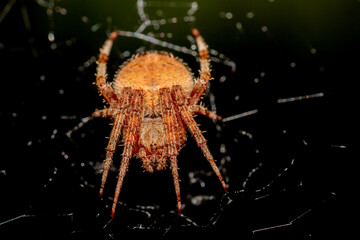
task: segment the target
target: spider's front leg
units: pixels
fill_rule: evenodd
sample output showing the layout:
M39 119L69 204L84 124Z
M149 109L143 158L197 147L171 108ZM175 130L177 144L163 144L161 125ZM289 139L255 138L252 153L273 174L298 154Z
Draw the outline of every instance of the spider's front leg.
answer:
M171 97L171 93L169 88L161 88L160 91L160 102L162 114L163 122L165 127L165 131L166 139L167 143L168 155L170 159L171 168L174 181L174 185L176 193L177 198L178 210L178 214L182 213L181 212L181 203L180 190L178 170L177 159L177 141L176 135L177 131L180 127L178 122L176 116L173 103Z
M200 99L204 92L208 86L208 83L211 78L210 70L210 62L209 58L208 47L200 34L196 28L192 32L196 40L198 48L200 63L200 77L196 81L193 87L192 91L188 100L192 113L196 113L201 114L213 119L219 120L223 119L214 112L215 111L210 111L205 107L200 104L198 105L196 104Z
M190 95L190 97L188 101L190 105L194 105L195 104L199 101L201 97L208 85L208 81L211 79L210 68L210 63L208 51L208 47L200 34L197 29L193 29L192 32L195 38L197 43L200 61L200 76L197 80Z
M129 113L128 120L128 127L123 150L122 157L121 165L119 171L118 180L117 184L114 198L113 203L111 216L114 217L116 206L123 182L125 176L129 165L129 161L133 154L133 150L135 145L136 145L139 138L139 131L143 119L144 103L144 94L142 90L134 90L131 100L128 115Z
M114 123L106 150L106 158L104 162L104 166L101 185L100 190L100 196L102 196L106 181L112 160L122 128L124 124L125 120L127 116L127 110L130 104L130 99L132 92L130 87L128 87L123 89L121 96L118 103L118 107L115 111L114 109L109 112L107 112L108 109L99 110L94 112L93 115L96 114L113 114L112 116L116 115Z
M107 77L106 70L108 58L111 49L113 44L114 39L117 37L117 33L115 30L105 42L103 46L100 50L100 52L97 63L98 63L97 69L96 80L96 85L97 85L100 92L106 100L110 105L110 106L114 108L117 106L118 100L118 99L113 89L107 81L106 82Z
M175 85L172 89L172 95L182 119L185 123L192 134L198 145L201 149L204 155L210 164L213 170L217 176L225 191L227 191L227 187L215 162L207 146L206 141L195 121L191 114L188 103L187 104L185 95L182 90L181 86Z

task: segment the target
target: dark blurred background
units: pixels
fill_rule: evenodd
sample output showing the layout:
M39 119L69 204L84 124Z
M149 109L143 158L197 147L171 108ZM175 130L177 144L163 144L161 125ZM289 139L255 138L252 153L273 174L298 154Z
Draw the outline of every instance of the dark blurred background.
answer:
M0 171L0 239L36 238L41 239L117 239L124 237L156 237L161 238L192 237L226 237L234 239L267 239L271 237L291 239L321 239L349 234L354 217L353 198L358 190L352 186L356 161L354 154L356 131L356 84L359 76L360 2L355 0L333 0L303 1L297 0L185 1L147 1L13 0L5 0L0 2L0 64L1 72L0 117L1 140ZM109 63L108 70L110 80L119 66L134 53L149 50L168 51L183 59L197 76L199 67L195 56L173 50L170 43L192 49L191 27L199 29L211 50L213 75L214 79L203 102L225 118L252 111L248 116L222 122L214 122L201 116L196 118L208 141L208 145L229 185L229 193L225 194L202 154L189 134L187 143L178 156L180 171L183 214L180 218L175 213L176 203L171 174L168 170L152 174L144 173L139 160L133 159L121 193L116 217L110 221L110 210L122 148L120 147L107 183L104 199L98 197L102 161L111 127L109 119L88 119L94 109L104 107L94 84L97 53L110 32L116 29L135 33L145 20L155 20L139 33L166 42L165 47L134 37L120 36L114 44Z

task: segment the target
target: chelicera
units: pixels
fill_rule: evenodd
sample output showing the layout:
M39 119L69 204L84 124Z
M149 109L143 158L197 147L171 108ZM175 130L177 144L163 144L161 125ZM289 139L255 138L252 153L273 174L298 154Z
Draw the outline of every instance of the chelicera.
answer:
M220 116L198 103L207 86L211 77L207 45L197 30L193 28L192 33L196 40L198 48L200 61L200 77L194 80L189 68L171 54L163 52L148 52L134 56L120 68L111 85L107 82L106 68L109 54L114 41L118 34L115 30L106 41L100 51L98 62L96 78L96 85L108 104L108 108L97 110L93 113L93 117L110 117L114 119L114 123L106 150L106 154L100 191L102 197L105 184L116 147L121 140L124 146L117 184L114 197L111 216L114 217L116 207L124 178L128 169L130 158L139 156L146 171L151 172L164 169L169 161L173 177L177 200L178 213L181 213L181 204L177 157L179 150L186 141L186 129L188 128L200 148L216 174L225 191L227 191L227 187L206 144L206 140L193 117L194 114L201 114L213 119L221 120Z

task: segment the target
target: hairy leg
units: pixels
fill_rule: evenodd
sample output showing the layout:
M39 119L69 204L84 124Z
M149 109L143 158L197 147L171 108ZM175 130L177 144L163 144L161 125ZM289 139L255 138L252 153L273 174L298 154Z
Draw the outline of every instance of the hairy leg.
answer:
M115 151L123 125L124 125L124 121L127 115L127 108L129 107L130 101L131 89L129 88L124 88L118 104L119 108L117 110L118 112L116 116L112 130L110 136L109 142L106 149L106 157L105 161L100 190L100 196L102 196L108 174L109 169L112 162L113 155ZM97 111L93 112L97 114Z
M203 93L207 87L208 85L208 81L209 81L211 77L210 70L210 62L208 52L208 47L201 36L197 29L193 29L192 32L195 38L197 43L200 61L200 76L195 83L189 99L189 104L192 105L196 104L200 99Z
M97 85L100 92L106 100L110 105L112 107L116 107L117 103L118 103L118 99L114 91L110 85L106 80L107 79L106 68L109 54L114 40L117 36L117 32L113 32L110 36L105 42L103 46L100 50L100 53L98 58L98 62L96 78L96 85Z
M114 117L116 114L118 110L114 108L106 108L104 109L97 109L92 113L92 117L104 117L102 118L110 117Z
M204 155L210 164L212 168L216 174L225 191L227 191L227 188L225 183L218 168L215 163L215 161L212 156L207 146L206 141L206 140L202 134L191 114L189 107L186 103L186 100L185 95L179 85L175 85L177 86L173 86L172 93L173 97L178 108L182 118L188 127L198 145L201 149Z
M131 99L129 111L129 115L128 128L125 140L123 153L122 154L122 159L119 171L118 179L114 197L111 216L114 217L116 207L123 182L125 176L129 165L129 161L133 154L134 147L137 143L139 136L139 129L141 125L143 117L144 105L144 94L142 90L134 90L133 95Z
M176 129L180 127L176 118L175 110L173 104L171 97L171 92L169 88L161 88L160 91L160 101L163 120L165 128L166 141L167 141L168 154L170 159L172 173L174 181L174 185L177 197L178 211L179 215L181 212L181 202L180 191L178 171L177 160L177 154Z
M202 105L192 105L191 107L190 105L191 113L194 114L200 114L212 119L218 120L218 121L222 120L222 117L218 115L217 115L215 111L211 111L207 109L207 108Z

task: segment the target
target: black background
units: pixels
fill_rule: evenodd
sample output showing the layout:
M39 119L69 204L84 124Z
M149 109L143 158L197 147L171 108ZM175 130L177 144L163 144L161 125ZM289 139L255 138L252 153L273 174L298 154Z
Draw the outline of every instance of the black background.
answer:
M193 26L199 29L209 46L236 63L235 73L223 62L212 64L214 79L211 83L210 92L214 97L218 114L225 117L256 109L257 114L223 123L215 123L201 116L196 118L208 141L209 148L218 162L229 185L229 193L225 194L191 136L179 155L179 161L183 206L183 216L176 217L176 202L171 175L168 170L153 174L143 173L139 160L133 159L122 190L115 219L110 221L110 209L116 177L116 169L110 173L104 199L98 197L100 170L110 129L108 119L94 119L73 133L69 139L65 134L103 104L94 85L95 63L91 59L95 56L109 33L114 29L135 31L141 23L136 8L136 1L29 1L15 1L10 11L2 17L0 24L1 107L0 112L1 145L0 170L0 239L32 238L43 239L119 239L123 237L226 237L234 239L267 239L271 237L293 239L321 239L349 234L355 214L353 202L358 190L352 186L357 160L353 151L356 134L356 83L359 78L360 2L355 0L287 1L199 1L194 21L184 21L190 2L185 1L173 6L167 1L150 1L145 11L151 19L177 17L177 23L167 23L158 29L149 26L143 33L172 33L171 38L166 35L162 40L190 48L191 43L187 39ZM172 52L183 59L197 76L198 63L194 57L165 48L134 38L119 37L115 42L108 68L110 80L120 63L126 59L124 52L134 53L141 47ZM325 96L278 104L278 99L308 95L322 92ZM192 203L197 196L212 196L198 205ZM2 1L0 7L2 14L12 1ZM210 107L210 98L204 97L204 103ZM119 165L120 157L115 157L115 166ZM253 168L257 170L246 180Z

